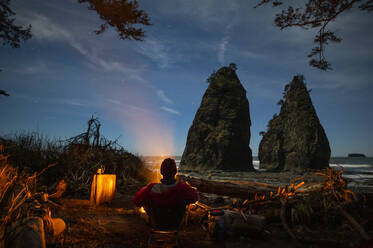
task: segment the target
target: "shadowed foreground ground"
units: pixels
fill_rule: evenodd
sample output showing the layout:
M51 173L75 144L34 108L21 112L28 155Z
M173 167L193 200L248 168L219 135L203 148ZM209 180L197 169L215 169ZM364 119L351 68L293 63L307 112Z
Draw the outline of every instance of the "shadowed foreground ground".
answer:
M89 200L68 199L64 199L59 202L64 206L63 210L53 211L54 215L63 218L67 223L67 229L65 233L63 247L134 247L138 248L143 247L147 247L147 241L149 228L143 219L139 216L132 203L132 198L135 193L141 186L131 186L126 191L116 195L116 199L111 203L95 208L89 207ZM271 232L271 237L239 237L222 242L217 242L211 239L208 233L197 223L192 223L182 228L179 235L182 247L212 247L260 247L264 248L271 247L297 247L282 228L281 223L269 225L266 229ZM331 243L307 245L304 247L356 247L356 242L359 238L358 234L351 230L350 244L336 245L331 246ZM301 233L308 233L307 238L323 239L326 234L324 230L312 230L300 229L295 231L302 237Z

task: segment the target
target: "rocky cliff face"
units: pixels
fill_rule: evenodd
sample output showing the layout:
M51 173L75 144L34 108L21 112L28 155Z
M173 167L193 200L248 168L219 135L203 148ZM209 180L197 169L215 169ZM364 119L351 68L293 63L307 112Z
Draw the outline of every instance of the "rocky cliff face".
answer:
M249 148L251 123L249 109L249 103L246 97L246 92L237 76L235 72L235 65L232 64L228 67L223 67L211 75L208 81L210 83L204 95L200 106L189 130L185 149L180 164L180 170L191 170L198 171L219 169L224 170L253 170L251 149Z
M259 146L259 152L260 168L272 170L294 170L301 171L309 168L318 169L328 167L330 156L330 149L328 140L315 111L308 91L303 81L303 76L295 76L289 84L285 86L284 96L284 100L280 100L281 109L279 115L275 115L272 120L269 121L267 130L263 136Z

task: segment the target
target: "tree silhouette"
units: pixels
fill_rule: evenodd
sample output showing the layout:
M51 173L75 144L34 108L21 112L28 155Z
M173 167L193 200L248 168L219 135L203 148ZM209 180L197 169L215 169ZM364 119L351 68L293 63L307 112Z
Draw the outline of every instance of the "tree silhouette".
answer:
M104 22L104 23L100 25L100 29L95 31L96 34L101 34L106 30L108 26L114 27L118 33L120 39L131 39L139 41L144 37L144 32L142 28L137 28L133 25L139 24L144 25L151 25L149 19L148 15L142 10L138 10L138 2L135 0L131 2L126 0L78 0L79 3L88 3L88 9L96 11Z
M2 90L0 90L0 95L9 96L9 95L6 91Z
M0 89L0 95L9 96L9 94L5 91ZM0 68L0 73L2 71Z
M373 0L307 0L304 5L304 7L294 7L290 5L280 13L276 14L276 17L274 21L276 26L282 30L291 27L300 27L306 29L313 28L317 28L319 29L315 37L314 42L316 45L308 55L311 59L309 63L311 66L323 70L331 70L331 64L326 60L324 52L325 52L325 47L330 42L339 43L343 38L336 36L334 32L327 29L328 24L333 21L342 13L357 5L361 10L372 11L373 9ZM273 7L278 7L283 5L287 1L279 0L262 0L254 7L258 7L267 4L272 4Z
M135 27L135 25L151 25L147 14L143 10L139 10L137 0L132 1L124 0L78 0L79 3L88 3L88 9L96 11L101 19L105 22L100 25L100 29L95 31L96 34L101 34L110 26L115 28L119 35L119 39L133 39L138 41L142 40L144 36L144 30L140 27ZM11 9L10 4L11 0L0 0L0 38L4 45L10 44L14 48L20 47L20 43L22 40L26 40L32 37L31 30L31 24L27 27L17 26L14 22L16 13Z
M0 0L0 38L5 46L6 45L9 44L11 47L16 48L20 47L20 43L22 40L26 40L32 37L30 32L31 28L31 24L27 27L18 26L14 24L15 19L14 17L16 13L10 8L10 0Z

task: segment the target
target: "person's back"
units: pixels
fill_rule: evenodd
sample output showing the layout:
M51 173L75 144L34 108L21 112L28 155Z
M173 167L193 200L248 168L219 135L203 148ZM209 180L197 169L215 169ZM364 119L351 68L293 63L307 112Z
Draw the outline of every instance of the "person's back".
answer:
M152 183L137 192L134 198L134 204L138 207L144 207L145 210L149 218L149 223L151 227L151 231L149 235L148 243L148 247L152 247L153 237L155 235L157 243L157 247L169 247L164 244L169 243L170 234L177 246L179 248L178 231L185 213L186 205L198 201L198 195L197 191L186 184L181 182L176 182L175 177L177 171L176 162L172 159L168 158L163 161L161 167L161 173L164 179L161 179L161 183ZM162 246L158 245L161 241Z
M163 177L160 183L153 183L143 188L137 192L134 198L134 204L138 207L146 206L147 205L152 204L158 207L171 207L177 205L183 204L185 205L196 202L198 199L198 195L197 191L186 184L181 182L176 182L175 177L177 170L175 160L168 158L162 162L161 169L161 173Z

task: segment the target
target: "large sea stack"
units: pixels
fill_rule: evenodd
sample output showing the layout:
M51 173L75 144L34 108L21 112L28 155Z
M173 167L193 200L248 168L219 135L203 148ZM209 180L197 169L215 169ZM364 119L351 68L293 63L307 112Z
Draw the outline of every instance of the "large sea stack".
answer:
M279 102L281 106L280 114L275 116L269 121L267 130L264 134L259 146L259 152L260 168L279 171L303 171L307 169L321 169L329 166L330 152L329 142L312 103L309 93L303 81L303 76L298 75L293 78L292 82L285 86L284 95L284 99Z
M236 74L236 66L232 64L228 67L223 67L211 75L208 80L209 86L204 95L200 106L188 133L186 145L180 164L180 169L183 171L188 170L192 171L221 170L234 171L253 170L252 161L252 154L249 146L250 138L250 127L251 125L249 107L249 103L246 96L246 92Z

